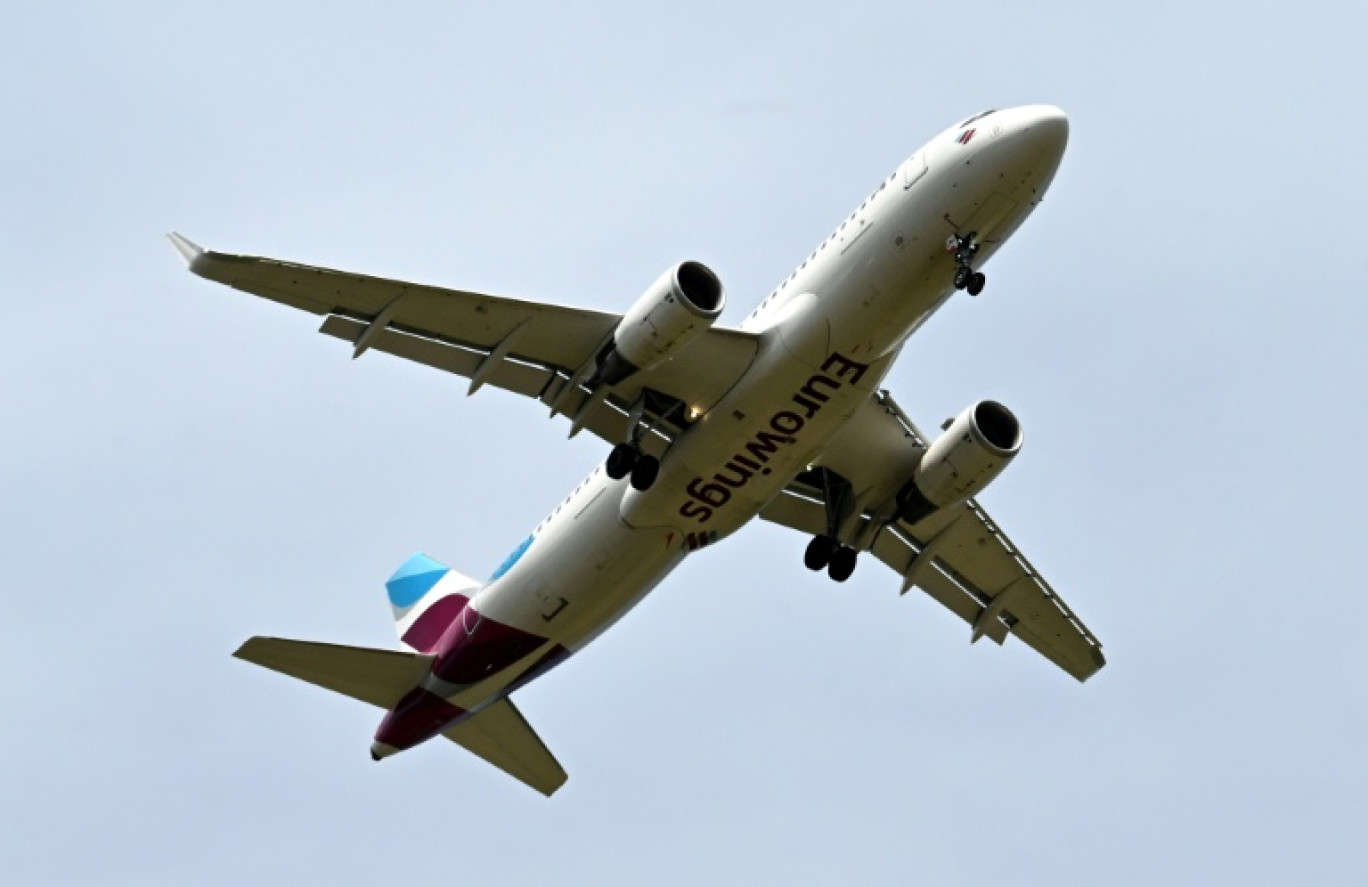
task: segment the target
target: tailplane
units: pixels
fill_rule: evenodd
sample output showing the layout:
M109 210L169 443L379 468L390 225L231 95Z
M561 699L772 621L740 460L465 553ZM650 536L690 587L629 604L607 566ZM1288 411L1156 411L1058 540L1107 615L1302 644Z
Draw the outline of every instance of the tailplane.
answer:
M252 637L234 653L236 657L389 711L430 672L432 657L428 655L276 638ZM569 777L510 700L504 698L448 730L443 735L517 779L549 797Z
M238 658L384 709L390 709L425 677L433 657L419 654L276 638L252 637L233 654Z
M473 717L444 732L444 736L545 795L550 796L568 780L567 774L546 746L511 701L505 697Z

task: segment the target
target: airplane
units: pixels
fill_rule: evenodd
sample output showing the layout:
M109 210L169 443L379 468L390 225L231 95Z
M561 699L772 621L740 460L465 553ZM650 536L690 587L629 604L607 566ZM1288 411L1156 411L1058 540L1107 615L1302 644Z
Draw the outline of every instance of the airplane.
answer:
M385 584L404 652L265 637L249 638L234 656L385 709L370 750L379 761L441 734L549 797L568 779L564 770L513 704L510 695L579 651L629 611L688 556L726 539L757 516L809 536L803 563L839 583L849 579L862 552L892 568L904 593L917 586L969 624L971 642L1015 636L1080 682L1106 665L1100 644L975 499L1014 460L1024 440L1019 420L1005 405L988 399L972 404L928 437L881 387L904 343L957 291L979 295L987 282L982 267L1040 203L1061 162L1069 131L1067 116L1053 105L1033 105L978 113L939 134L898 167L736 328L714 326L727 301L719 276L693 259L668 268L622 315L396 281L272 259L212 252L175 233L168 235L195 275L323 317L320 332L351 344L354 357L381 351L467 378L469 395L488 385L535 399L574 434L587 429L611 446L605 459L518 545L484 583L467 577L421 552L405 561Z

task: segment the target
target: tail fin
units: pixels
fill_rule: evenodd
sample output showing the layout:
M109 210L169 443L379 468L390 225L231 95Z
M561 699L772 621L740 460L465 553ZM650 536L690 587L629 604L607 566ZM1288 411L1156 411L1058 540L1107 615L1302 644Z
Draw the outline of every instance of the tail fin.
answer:
M412 556L401 565L385 584L397 630L404 643L421 652L430 652L442 633L481 587L480 583L455 571L420 552Z

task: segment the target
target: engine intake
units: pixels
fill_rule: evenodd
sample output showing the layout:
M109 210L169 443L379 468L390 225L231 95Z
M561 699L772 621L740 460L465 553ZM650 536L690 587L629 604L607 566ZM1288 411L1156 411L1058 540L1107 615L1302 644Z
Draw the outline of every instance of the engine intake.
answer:
M897 495L898 516L911 524L936 511L977 495L1006 467L1019 451L1023 440L1021 426L1013 413L1000 403L986 399L971 406L958 415L924 453L912 477Z
M667 361L715 322L725 306L725 292L717 274L698 261L685 261L664 272L624 315L614 332L612 340L597 358L597 381L613 385L642 370L651 369Z

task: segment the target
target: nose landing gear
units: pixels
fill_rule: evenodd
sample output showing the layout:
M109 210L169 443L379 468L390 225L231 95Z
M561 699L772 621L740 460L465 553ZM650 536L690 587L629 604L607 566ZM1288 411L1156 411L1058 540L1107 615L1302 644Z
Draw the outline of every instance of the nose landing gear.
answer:
M954 279L954 288L967 290L972 297L981 293L986 283L986 276L981 272L973 271L972 262L980 248L977 238L977 232L970 232L966 235L951 234L946 242L946 250L954 255L957 266Z

